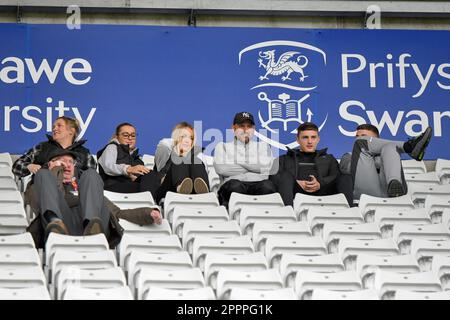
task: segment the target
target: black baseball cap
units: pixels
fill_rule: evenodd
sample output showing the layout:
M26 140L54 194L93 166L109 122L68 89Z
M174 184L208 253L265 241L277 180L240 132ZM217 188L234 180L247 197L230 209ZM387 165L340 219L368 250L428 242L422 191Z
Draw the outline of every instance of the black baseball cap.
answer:
M233 124L241 124L247 121L251 123L253 125L255 125L254 118L252 114L248 112L240 112L236 114L233 121Z

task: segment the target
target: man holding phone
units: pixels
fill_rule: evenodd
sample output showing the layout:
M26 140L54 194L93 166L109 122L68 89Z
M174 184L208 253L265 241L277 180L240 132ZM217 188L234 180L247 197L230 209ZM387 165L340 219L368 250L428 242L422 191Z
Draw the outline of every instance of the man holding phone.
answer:
M289 149L285 155L279 157L279 170L277 174L270 177L277 187L285 205L293 205L293 201L296 193L301 193L313 195L328 195L337 193L336 186L338 178L340 174L338 162L333 156L327 153L327 149L317 150L317 146L320 140L319 131L318 127L314 123L306 122L297 127L297 141L299 145L299 149Z

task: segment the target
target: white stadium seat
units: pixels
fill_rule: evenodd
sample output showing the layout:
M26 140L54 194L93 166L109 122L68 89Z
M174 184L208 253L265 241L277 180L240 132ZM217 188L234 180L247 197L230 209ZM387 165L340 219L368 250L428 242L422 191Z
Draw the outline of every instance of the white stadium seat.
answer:
M6 152L7 153L0 153L0 167L4 167L11 168L13 163L12 164L12 159L10 154Z
M49 267L52 263L52 259L56 251L61 249L74 251L81 252L88 252L105 250L109 250L109 246L106 238L104 234L100 234L88 236L76 236L64 235L51 232L48 237L45 246L45 265Z
M13 204L5 206L1 206L0 209L0 219L9 217L16 218L27 218L26 213L23 205L19 203L15 203L17 204Z
M323 230L323 237L324 241L327 246L329 253L334 253L338 252L338 246L340 239L345 238L355 239L360 240L372 240L381 239L382 237L380 230L377 224L373 223L367 223L352 225L342 224L330 222L325 222Z
M400 224L395 224L393 228L393 238L396 242L401 250L402 254L406 254L410 252L410 244L412 239L420 239L437 241L441 241L450 240L450 232L447 227L443 224L433 224L420 226Z
M450 257L446 256L436 255L438 256L433 257L432 265L431 266L431 270L438 278L441 282L442 288L445 291L450 291Z
M144 154L143 153L142 160L145 166L149 169L153 170L155 163L155 157L154 155Z
M310 237L312 235L308 225L306 222L282 223L283 224L256 221L253 227L253 242L255 250L264 252L265 248L265 244L268 237L291 238L296 238L298 239Z
M410 159L406 160L401 160L402 166L405 176L411 174L417 174L426 173L427 171L426 166L424 161L417 161L413 159Z
M3 207L7 207L12 205L16 205L18 204L24 206L24 202L21 194L19 191L7 190L2 190L0 193L0 210L3 210Z
M344 265L338 254L332 254L316 256L306 256L290 254L283 254L280 261L280 264L279 268L281 277L282 275L283 282L286 287L293 287L295 279L296 273L301 270L323 273L328 273L345 271Z
M271 208L263 208L244 206L241 210L240 215L239 222L241 229L243 233L252 236L252 232L253 226L256 221L268 222L277 223L285 223L296 222L297 220L292 207L290 206Z
M216 298L214 292L211 287L207 287L194 289L170 289L158 287L150 287L149 291L144 300L215 300Z
M42 285L26 288L0 288L0 300L51 300L49 292L46 286Z
M35 249L35 244L30 232L20 234L7 236L0 236L0 251L5 250L12 250Z
M183 226L185 221L189 220L207 222L225 222L229 221L229 216L227 211L224 206L213 207L207 208L194 208L178 206L173 209L172 224L174 233L181 237L182 235Z
M261 252L252 253L243 255L233 255L212 253L208 253L205 258L204 269L205 281L206 285L210 286L214 289L218 288L217 287L217 275L220 269L224 268L229 269L250 272L254 271L267 270L268 266L265 256Z
M410 246L410 254L413 255L418 262L421 267L421 271L427 271L431 270L431 265L433 258L439 255L446 256L450 256L450 241L435 241L419 239L415 238L417 239L412 239Z
M436 165L435 170L439 177L442 184L449 184L450 182L450 160L437 158L439 159L436 160Z
M310 226L313 235L318 236L322 236L323 226L325 222L334 222L342 224L360 224L365 222L362 216L358 207L354 207L352 208L333 210L327 210L316 208L312 208L308 210L307 220Z
M360 254L365 254L383 256L390 256L399 255L400 251L398 247L394 241L390 238L374 240L356 240L354 239L342 238L339 243L338 252L347 269L350 270L355 269L356 265L355 265L357 256Z
M103 195L121 209L126 209L144 207L154 206L155 204L152 194L148 191L144 192L132 193L122 193L107 191L105 190Z
M64 297L64 300L134 300L129 287L125 286L121 286L109 288L87 288L71 285L69 285L66 289Z
M424 207L426 211L429 215L434 223L440 223L442 220L442 215L444 210L446 209L450 209L450 196L442 197L443 196L438 196L428 195L425 199Z
M405 211L406 212L393 211L385 209L376 209L373 218L375 223L379 225L383 238L391 238L393 233L393 228L394 224L399 224L422 225L431 224L431 220L426 210L421 208Z
M228 238L237 237L241 236L241 231L236 221L220 222L210 223L204 222L190 221L186 221L183 228L183 235L182 240L183 248L188 251L188 253L192 254L193 248L192 244L195 238L199 236L205 237L216 238Z
M441 219L441 223L442 223L447 226L447 229L448 227L450 231L450 209L445 209L442 214Z
M229 300L296 300L298 299L293 289L290 288L267 290L247 289L243 288L235 287L231 289L229 296Z
M251 207L255 207L263 209L275 208L280 207L284 207L283 201L279 193L268 194L264 195L249 195L233 192L230 197L229 202L229 210L230 218L239 221L239 217L241 209L246 206Z
M28 227L28 221L26 217L19 218L17 217L2 217L0 214L0 235L11 235L23 233L25 232L27 227ZM0 207L0 210L4 209Z
M219 207L219 202L216 195L212 192L201 194L182 194L168 191L166 194L164 201L164 217L171 223L173 223L173 212L175 207L179 206L183 208L188 208L205 209L210 208Z
M276 269L270 269L262 271L257 271L249 272L225 269L223 268L218 272L217 279L217 299L229 299L231 289L236 287L241 288L260 290L266 290L283 289L282 279Z
M17 268L13 270L4 269L0 268L0 288L27 288L39 286L46 286L46 279L41 267L26 267L24 268Z
M1 167L0 165L0 192L7 190L13 191L17 191L18 189L15 179L14 175L12 172L10 167Z
M353 291L362 289L361 281L355 271L344 271L332 273L321 273L299 270L296 275L294 285L294 289L297 295L300 300L308 300L311 298L313 290L318 288L337 291Z
M400 290L396 290L395 295L395 300L450 300L450 291L438 292L417 292L398 289Z
M343 193L333 195L323 196L315 196L297 193L294 199L294 211L298 219L301 221L307 220L307 216L309 209L314 208L318 208L328 210L336 210L349 208L348 202L346 198Z
M55 297L59 300L64 300L67 288L72 285L87 288L109 288L122 287L126 286L126 280L123 272L120 267L101 269L81 269L68 266L63 268L60 273L58 280L55 284Z
M390 198L383 198L371 196L364 194L360 197L359 205L358 205L364 218L367 223L373 221L372 217L376 209L387 209L392 211L403 212L407 212L415 208L410 196L406 195L398 197Z
M18 250L14 249L4 250L0 245L0 269L6 269L13 270L17 268L34 267L41 267L42 264L38 253L36 249L24 249Z
M419 266L413 255L408 255L386 256L380 256L360 254L357 258L356 265L356 270L359 277L361 278L364 288L369 289L373 289L374 287L373 281L375 272L380 269L392 272L403 273L416 273L421 271Z
M312 293L311 300L379 300L377 293L373 290L367 289L365 290L347 291L344 292L340 291L327 290L318 288L317 289L313 289Z
M198 236L200 237L196 237L193 243L193 254L192 252L194 266L198 267L202 270L204 270L204 264L205 258L208 253L216 253L236 255L241 254L250 254L254 252L254 248L250 238L248 236L244 236L229 238L209 238Z
M396 273L382 270L378 270L375 272L374 287L377 292L380 299L385 300L393 299L395 295L396 290L399 289L423 292L439 292L442 290L440 281L435 274L431 272L424 272L409 274Z
M450 197L450 183L445 185L434 185L426 186L420 185L412 186L408 191L408 196L410 196L416 207L423 207L425 200L428 195L443 197Z
M137 290L136 295L137 299L142 300L147 299L149 292L152 287L158 287L170 289L196 289L205 287L204 279L201 271L197 268L174 270L160 270L149 268L142 268L140 276L137 279Z
M429 186L430 185L438 185L440 184L440 180L436 172L430 172L426 173L418 174L405 175L405 179L408 185L408 188L413 187L419 185Z
M137 236L145 237L150 238L157 238L159 237L170 236L172 233L169 223L166 219L162 219L162 223L160 225L156 224L145 225L141 226L123 219L119 219L119 224L124 228L124 234L129 234Z

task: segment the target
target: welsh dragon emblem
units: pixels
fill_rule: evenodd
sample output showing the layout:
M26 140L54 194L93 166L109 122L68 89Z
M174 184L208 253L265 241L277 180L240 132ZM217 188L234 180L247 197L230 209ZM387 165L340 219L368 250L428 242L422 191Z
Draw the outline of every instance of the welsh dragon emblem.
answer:
M265 75L259 77L259 81L268 80L268 75L278 76L286 73L287 74L281 77L281 81L292 80L289 76L293 71L300 74L299 80L302 81L308 76L304 74L303 68L307 66L308 62L309 62L307 57L303 55L299 55L294 61L290 59L300 52L290 51L286 52L281 55L276 62L275 55L275 50L271 50L269 51L259 52L259 67L263 67L266 71ZM302 59L305 63L299 64ZM263 63L264 60L267 60L266 64Z

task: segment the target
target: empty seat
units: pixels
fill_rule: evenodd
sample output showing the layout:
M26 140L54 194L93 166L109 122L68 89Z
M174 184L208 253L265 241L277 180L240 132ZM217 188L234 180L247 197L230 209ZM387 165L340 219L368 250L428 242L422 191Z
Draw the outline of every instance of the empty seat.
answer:
M216 195L213 192L201 194L183 194L172 192L167 192L164 201L164 215L167 220L171 223L173 223L173 211L175 207L180 206L183 208L202 208L204 209L214 207L219 207L219 202Z
M316 196L297 193L294 199L294 210L297 217L300 221L307 220L307 216L309 209L313 208L317 208L329 210L336 210L349 208L348 202L346 198L343 193L333 195L323 196Z
M412 239L420 239L438 241L450 240L450 232L447 227L443 224L433 224L420 226L400 224L395 224L393 228L393 238L396 242L401 250L402 254L406 254L410 252L410 244Z
M128 286L124 286L109 288L86 288L77 286L69 285L66 289L64 300L134 300L130 290Z
M7 205L0 207L0 219L5 217L22 218L26 218L26 213L23 205L19 203L8 205Z
M423 292L441 292L441 284L435 274L431 272L424 272L409 274L404 274L380 270L375 271L374 287L377 292L379 297L383 300L392 299L395 295L396 290L400 289Z
M0 208L18 204L24 206L24 202L21 194L19 191L7 190L2 190L0 193Z
M235 287L230 290L229 300L297 300L297 296L292 288L277 289L271 290L265 290L249 289L243 288Z
M7 190L13 191L17 191L18 189L17 184L16 184L14 175L12 172L10 167L1 167L0 165L0 192Z
M369 289L373 289L374 287L373 283L374 277L375 272L380 269L393 272L402 273L416 273L421 271L417 262L413 255L380 256L361 254L357 256L356 265L356 269L357 273L361 279L363 284L364 288Z
M172 233L169 223L166 219L162 219L162 223L160 225L156 224L144 225L141 226L123 219L119 219L119 224L124 228L124 234L128 234L150 238L156 238L166 236L170 236Z
M182 243L184 248L192 255L192 244L195 238L199 236L214 238L229 238L241 236L241 231L236 221L220 222L210 223L204 222L190 221L186 221L183 228L183 232Z
M257 271L264 270L268 269L268 265L265 256L261 252L252 253L243 255L234 255L211 253L207 253L205 260L204 272L206 285L210 286L214 289L216 289L217 285L216 281L218 272L223 268L236 270L249 272L253 271Z
M128 234L124 234L119 245L117 247L118 254L119 258L119 262L120 266L124 268L125 271L128 270L128 264L129 258L132 252L135 251L151 253L170 253L182 251L181 243L176 235L167 236L156 238L145 238Z
M13 249L5 250L0 247L0 269L12 269L30 267L41 267L41 261L38 253L36 249L23 249L19 250Z
M207 287L194 289L170 289L158 287L150 287L149 291L145 298L147 300L215 300L216 298L214 292L211 287Z
M10 154L6 152L7 153L0 153L0 167L4 167L11 168L12 166L12 159Z
M65 298L66 291L69 286L77 286L85 288L109 288L122 287L126 286L126 280L122 270L120 267L109 268L105 269L83 269L73 268L69 266L62 269L58 278L58 280L55 284L55 295L59 301Z
M446 256L450 256L450 241L435 241L419 239L415 238L417 239L412 239L410 246L410 252L415 258L417 260L422 271L427 271L431 270L431 265L433 257L439 255Z
M395 300L450 300L450 291L440 292L417 292L398 289L400 290L396 290L395 295Z
M28 227L28 221L25 216L21 218L17 217L2 217L0 214L0 235L11 235L23 233L25 232L27 227ZM1 206L0 210L2 210Z
M203 276L200 269L196 268L175 270L160 270L149 268L142 268L140 276L137 279L137 299L142 300L147 299L149 292L152 287L158 287L172 289L196 289L205 287Z
M162 253L160 254L152 253L132 252L130 256L129 262L128 275L128 283L131 288L135 288L137 284L137 279L140 277L142 269L148 268L160 270L174 270L187 269L194 268L190 257L188 253L184 251L174 253Z
M326 255L328 252L325 244L322 239L323 238L318 237L298 238L294 237L288 238L284 238L268 236L266 241L265 248L265 255L268 261L271 268L275 268L279 265L282 255L286 254L303 255L307 256Z
M0 288L0 300L51 300L50 295L46 286L42 285L26 288Z
M116 258L112 250L107 250L88 252L80 252L68 251L60 249L54 253L51 265L48 266L51 283L56 284L61 270L67 267L86 269L95 269L112 268L117 266Z
M351 270L355 269L356 257L360 254L366 254L382 256L388 256L399 255L400 251L398 247L394 241L390 238L374 240L359 240L343 238L339 243L338 252L347 270Z
M382 238L381 232L377 224L373 223L366 223L354 225L350 225L328 222L324 224L323 233L323 237L324 241L327 246L329 253L334 253L338 252L338 245L341 238L346 238L362 240L373 240Z
M225 222L229 221L229 216L227 211L224 206L213 207L207 208L193 208L180 206L176 206L173 211L173 222L172 224L174 233L181 237L182 235L183 226L185 221L189 220L207 222Z
M450 160L438 158L436 161L436 165L435 170L439 177L442 184L446 184L450 183Z
M373 221L372 217L376 209L387 209L392 211L403 212L407 212L415 208L414 204L409 195L391 198L383 198L371 196L364 194L360 197L359 205L358 205L364 218L367 223Z
M300 222L277 224L279 223L271 223L258 221L254 223L253 232L253 243L256 250L264 252L265 248L265 244L268 237L291 238L302 238L309 237L312 235L308 225L306 222Z
M441 223L445 225L450 229L450 209L445 209L442 214L441 219Z
M0 251L3 250L12 250L35 249L35 244L30 232L20 234L7 236L0 236Z
M27 267L23 268L15 268L14 270L2 269L0 267L0 288L27 288L41 286L46 286L46 280L43 272L40 267Z
M293 287L295 279L296 273L301 270L309 271L314 272L320 272L327 273L345 271L344 265L338 254L333 254L317 256L307 256L288 254L283 254L281 258L279 269L285 286L288 287Z
M442 197L450 197L450 184L446 184L444 185L431 185L427 186L423 185L414 185L408 189L408 194L411 198L414 203L416 207L423 207L425 200L428 195L432 195Z
M408 187L412 187L418 185L426 185L424 186L433 185L438 185L440 184L440 180L436 172L429 172L427 173L417 174L405 175L405 179L408 185Z
M60 249L82 252L109 250L109 246L106 238L104 234L100 234L88 236L76 236L64 235L51 232L48 237L45 246L45 265L49 267L52 263L52 259L56 251Z
M229 202L229 210L230 218L235 220L239 220L239 216L242 208L246 206L250 207L254 207L264 209L284 207L284 203L279 193L268 194L264 195L249 195L233 192L230 197Z
M244 206L241 210L240 215L239 222L241 229L243 233L252 236L252 232L254 223L258 221L264 222L277 223L286 223L295 222L297 220L292 207L290 206L271 208L264 208Z
M379 300L376 291L368 289L365 290L347 291L344 292L340 291L327 290L318 288L312 290L311 300Z
M403 170L405 175L426 173L427 171L426 166L424 161L417 161L413 159L410 159L406 160L401 160Z
M300 300L309 300L312 295L312 291L317 288L338 291L353 291L362 289L361 281L355 271L344 271L332 273L321 273L299 270L296 275L294 285L294 289Z
M282 279L276 269L270 269L262 271L245 272L245 271L232 270L223 268L218 272L217 279L217 299L229 299L231 289L236 287L241 288L261 290L266 290L283 289Z
M150 207L155 205L155 203L151 193L148 191L144 192L132 193L121 193L108 191L104 191L104 196L107 198L117 206L122 209L126 209L144 207Z
M440 223L442 220L442 215L445 209L450 209L450 196L443 197L439 196L428 195L427 197L426 195L424 206L426 211L430 216L434 224L435 223Z
M317 208L313 208L309 209L307 216L307 220L310 226L313 235L318 236L322 236L323 226L325 222L334 222L342 224L360 224L365 222L362 216L358 207L351 208L334 210L326 210Z
M193 244L193 254L192 252L194 266L198 267L202 270L204 270L204 263L206 254L211 253L232 254L230 255L245 254L250 254L254 252L254 248L250 238L248 236L244 236L229 238L208 238L199 236L195 238Z
M446 291L450 291L450 257L438 255L433 257L431 268L431 271L437 276L441 283L442 287L442 289Z
M431 224L431 220L426 210L422 208L418 209L409 210L404 212L387 210L385 209L376 209L373 218L375 223L379 225L383 238L391 238L393 234L393 228L394 224L399 224L422 225Z

